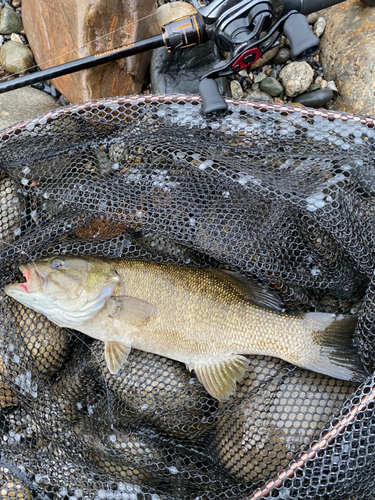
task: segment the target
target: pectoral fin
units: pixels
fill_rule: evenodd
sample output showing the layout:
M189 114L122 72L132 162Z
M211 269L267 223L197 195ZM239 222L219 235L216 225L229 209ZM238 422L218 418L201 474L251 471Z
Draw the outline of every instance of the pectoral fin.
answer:
M127 346L127 345L116 342L105 342L105 357L107 366L109 370L112 374L117 374L121 367L127 359L131 349L131 346Z
M248 370L249 361L245 357L238 355L233 355L229 358L212 364L194 364L194 370L197 376L209 394L220 401L224 401L228 400L230 396L234 394L236 390L236 384L242 380L246 371Z
M156 315L157 310L155 306L148 302L140 299L124 296L117 297L111 297L107 302L108 317L120 319L128 324L138 327L149 320L151 318Z

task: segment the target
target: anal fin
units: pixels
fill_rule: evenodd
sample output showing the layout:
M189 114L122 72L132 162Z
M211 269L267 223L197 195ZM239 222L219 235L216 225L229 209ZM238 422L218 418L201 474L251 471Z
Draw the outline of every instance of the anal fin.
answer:
M210 364L194 364L194 370L198 378L209 394L220 401L224 401L228 400L230 396L234 394L236 390L236 384L242 380L246 371L248 370L249 361L245 357L238 355L232 355L226 359Z
M105 342L105 357L107 366L109 370L112 374L117 374L121 367L127 359L131 349L131 347L121 343L117 342L113 342L109 341L110 342Z

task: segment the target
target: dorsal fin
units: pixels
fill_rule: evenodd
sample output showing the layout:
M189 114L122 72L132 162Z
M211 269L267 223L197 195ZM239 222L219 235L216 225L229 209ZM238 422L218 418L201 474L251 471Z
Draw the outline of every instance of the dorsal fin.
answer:
M280 311L283 305L282 301L278 295L273 291L254 281L250 281L245 277L239 273L220 269L211 269L210 272L221 276L227 280L231 281L242 294L245 298L258 306Z

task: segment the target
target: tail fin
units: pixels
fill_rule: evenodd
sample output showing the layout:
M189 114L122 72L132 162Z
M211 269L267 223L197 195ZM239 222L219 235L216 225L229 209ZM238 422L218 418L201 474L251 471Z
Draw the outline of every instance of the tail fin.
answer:
M308 313L305 318L320 326L320 334L317 338L317 342L320 346L320 355L307 364L304 364L304 368L339 379L352 381L363 382L368 376L357 352L353 345L353 334L357 321L357 317L340 315L336 317L326 313ZM314 333L319 333L314 329Z

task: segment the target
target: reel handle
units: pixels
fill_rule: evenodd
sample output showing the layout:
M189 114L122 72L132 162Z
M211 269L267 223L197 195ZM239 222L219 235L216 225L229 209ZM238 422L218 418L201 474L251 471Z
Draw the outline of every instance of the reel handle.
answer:
M318 51L320 42L318 37L312 32L308 24L305 16L297 12L296 14L292 15L285 21L283 29L284 34L289 39L291 53L293 60L300 61L304 60Z
M222 97L219 91L217 83L214 79L210 78L206 78L201 80L199 84L199 88L200 94L202 98L202 110L204 115L208 117L217 116L223 114L228 108L227 104Z

